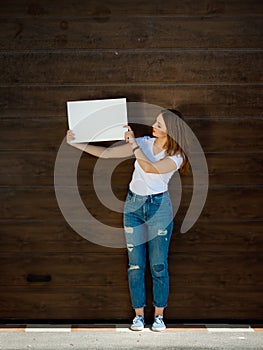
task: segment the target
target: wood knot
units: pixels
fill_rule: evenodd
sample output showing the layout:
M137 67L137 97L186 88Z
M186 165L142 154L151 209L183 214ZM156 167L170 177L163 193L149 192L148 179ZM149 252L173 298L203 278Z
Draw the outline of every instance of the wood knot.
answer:
M69 27L69 25L67 21L61 21L60 24L60 28L63 30L67 30Z

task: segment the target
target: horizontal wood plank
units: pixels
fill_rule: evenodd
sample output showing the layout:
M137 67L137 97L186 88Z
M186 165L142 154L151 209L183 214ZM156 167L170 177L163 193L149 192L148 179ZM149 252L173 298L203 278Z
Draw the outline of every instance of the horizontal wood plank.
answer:
M106 80L111 83L160 83L195 84L224 84L263 83L263 77L261 69L263 53L259 51L206 51L200 50L178 51L168 50L164 52L146 49L146 52L133 50L129 52L120 50L104 51L71 51L66 53L61 51L53 52L26 52L14 53L10 52L0 53L0 72L2 84L15 84L19 83L28 84L63 84L67 83L104 84Z
M133 312L131 308L127 287L93 287L86 286L82 288L76 288L74 287L50 289L42 286L34 287L30 286L30 294L28 287L5 287L0 289L1 293L1 312L2 318L39 319L81 319L90 320L95 319L107 320L118 319L123 320L133 318ZM172 286L166 311L166 319L218 319L222 318L237 319L260 319L262 315L260 302L263 289L261 287L245 286L234 286L226 293L225 286L216 284L208 289L207 286L188 286L176 284ZM152 318L151 295L149 290L147 297L146 317ZM111 308L104 306L111 305Z
M187 119L186 121L189 126L198 139L205 153L217 152L224 153L254 153L253 159L258 158L263 146L262 128L263 118L252 119L254 118L243 118L238 120L232 119L222 119L212 118L210 119ZM17 119L2 119L0 122L2 133L0 143L2 151L20 151L39 152L48 151L53 152L53 160L57 152L65 137L67 128L67 119L66 118L50 118L46 119L42 118L36 119L21 118ZM73 149L69 146L69 153L73 154L73 157L81 155L79 150ZM155 121L155 117L149 119L149 123ZM142 120L138 117L138 124ZM142 136L137 132L136 136ZM43 159L42 164L46 164ZM54 163L47 165L50 167Z
M54 256L50 255L37 254L37 257L30 254L25 256L19 255L19 257L14 255L7 257L0 256L1 266L3 272L1 286L34 286L37 282L27 282L27 275L40 276L51 275L51 282L39 282L44 286L48 285L48 287L54 288L56 287L74 285L75 287L80 286L123 286L127 286L127 258L125 254L105 254L91 253L86 255L79 254L73 255L66 254L66 255L59 254ZM109 265L112 265L111 270L109 275Z
M19 318L30 319L35 318L39 320L47 318L52 319L110 319L128 317L132 317L132 310L130 304L130 300L127 287L109 287L101 286L91 287L87 286L81 289L72 288L71 283L70 286L61 288L35 287L30 286L25 288L4 288L4 290L0 290L1 294L1 318ZM105 307L107 305L116 306L116 313L111 308Z
M127 84L111 84L107 83L100 86L94 86L86 84L83 86L78 85L36 86L0 86L0 104L2 112L2 118L45 118L50 117L50 118L66 116L66 101L127 97L129 114L135 103L153 104L164 108L180 108L186 117L235 117L239 119L251 117L263 116L261 104L263 97L263 89L259 86L250 84L242 86L236 85L190 85L164 84L161 82L152 85L142 84L137 84L133 85Z
M1 3L0 10L1 17L35 17L39 18L56 17L91 17L96 21L100 23L110 20L111 16L136 16L140 15L151 16L197 16L212 16L210 17L229 15L257 15L262 14L263 10L262 2L259 0L248 1L244 0L223 2L215 0L201 0L197 3L168 0L165 3L160 0L154 0L150 2L142 2L139 0L129 0L121 3L117 0L91 0L88 2L84 0L70 0L64 1L60 0L55 2L48 0L42 3L36 3L29 0L11 0L5 3Z
M33 286L39 283L50 288L74 285L76 288L86 286L106 286L104 287L117 286L124 287L128 285L127 274L128 263L126 254L107 254L103 253L77 254L34 254L30 253L25 255L19 254L1 255L0 259L2 271L0 287L16 286L17 287ZM263 287L263 277L258 278L262 270L261 266L263 258L262 254L227 252L222 251L217 253L209 253L205 252L201 255L198 253L182 253L170 254L169 259L171 285L199 286L224 285L229 289L234 286L252 286L259 285ZM51 275L51 282L31 282L27 281L27 275L40 276Z
M205 287L201 287L193 288L191 292L185 286L177 285L172 285L166 313L166 317L170 318L188 318L197 320L202 319L261 319L261 312L262 304L259 300L262 287L242 286L244 287L233 286L226 291L226 287L217 283L209 288Z
M54 182L54 169L56 158L56 152L33 151L7 151L1 153L0 185L9 186L52 186ZM208 165L209 175L209 185L256 185L262 183L263 161L263 153L246 152L245 154L232 152L227 153L206 153L205 157ZM93 175L97 160L96 158L87 154L82 154L78 168L78 185L82 186L93 183ZM120 160L120 164L112 171L111 184L126 183L133 170L134 164L134 158L127 160ZM192 185L192 177L190 174L181 178L183 184ZM73 160L69 154L64 160L65 161L63 169L70 167ZM69 176L66 172L61 174L61 178L65 176L65 182ZM101 161L107 169L107 164L112 162Z
M240 222L244 220L257 220L263 217L261 209L263 186L233 187L229 187L225 188L220 186L218 187L210 187L204 208L199 220L217 222ZM56 200L54 188L44 187L16 187L1 187L0 199L3 204L1 219L6 220L63 220L63 218ZM80 195L83 202L93 217L100 222L117 227L122 227L121 203L119 207L120 213L113 211L110 207L106 208L98 199L94 190L90 186L79 188ZM83 214L77 202L73 201L75 190L71 187L66 186L55 189L64 196L63 206L72 212L71 214L77 221L85 219L85 225L92 225L93 219ZM184 215L190 203L192 195L192 188L184 188L181 205L179 213L180 217ZM120 184L118 194L123 201L127 191L128 183L121 185ZM109 201L111 197L107 187L100 189L100 196L105 200ZM172 197L178 195L174 191Z
M11 220L7 222L1 221L1 229L0 242L2 254L20 254L24 253L35 254L47 254L51 253L64 254L83 254L84 256L91 253L106 254L126 254L125 248L111 248L96 244L82 237L69 226L66 221L56 221L54 222L46 220L40 221L21 221ZM228 254L232 252L239 253L258 253L258 247L263 246L262 221L251 221L249 220L236 223L223 222L219 223L197 221L193 227L185 234L180 234L180 224L176 216L175 224L170 246L170 253L189 253L203 252L207 253L216 252L224 253Z
M66 49L115 49L148 48L236 48L262 48L263 38L262 20L256 17L228 18L189 18L159 17L155 18L149 17L130 17L118 16L102 23L94 20L92 17L83 19L66 19L58 18L54 19L30 18L1 19L0 44L0 49L9 50Z

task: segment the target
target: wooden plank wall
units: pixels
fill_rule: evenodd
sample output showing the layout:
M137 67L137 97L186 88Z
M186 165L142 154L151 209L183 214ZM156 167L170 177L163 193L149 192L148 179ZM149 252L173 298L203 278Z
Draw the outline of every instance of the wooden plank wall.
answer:
M0 2L0 55L1 165L0 169L1 201L1 291L0 318L25 319L127 319L132 317L126 275L127 261L125 249L113 249L94 244L80 237L65 221L57 205L53 183L54 163L58 149L67 128L65 101L72 100L125 97L132 102L145 102L168 108L180 108L185 115L187 122L199 139L208 160L210 183L207 201L202 214L195 226L186 235L179 234L179 228L189 204L192 187L191 177L183 180L183 196L172 239L170 255L171 290L166 319L257 319L262 317L262 294L263 290L262 269L262 143L262 22L263 2L259 0L144 1L136 0L121 1L115 0L46 0L39 2L31 0L10 0ZM109 211L99 203L92 187L92 173L96 158L83 154L79 167L79 184L87 205L99 220L104 220L111 225L121 226L121 214ZM132 167L128 160L114 174L112 181L115 192L124 200ZM33 283L26 280L28 274L53 276L50 282ZM150 279L148 274L148 299L147 318L152 315Z

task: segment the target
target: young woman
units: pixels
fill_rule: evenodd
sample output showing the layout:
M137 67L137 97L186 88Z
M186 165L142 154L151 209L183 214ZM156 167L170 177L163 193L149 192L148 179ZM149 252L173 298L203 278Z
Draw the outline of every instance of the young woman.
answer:
M153 284L153 304L155 308L154 321L151 329L158 332L167 329L163 320L164 309L167 305L169 290L168 259L168 249L173 227L173 213L172 206L168 191L168 183L174 172L178 170L182 173L187 173L189 166L189 161L184 151L186 146L184 137L182 117L179 111L164 110L157 117L153 125L152 133L153 137L145 137L135 138L133 131L127 126L128 130L125 134L126 144L116 147L108 148L86 144L69 143L75 138L69 129L67 135L67 142L76 148L98 157L109 158L119 158L134 155L136 159L134 170L124 208L124 227L129 261L128 276L131 300L135 313L131 329L137 331L143 330L145 324L144 319L144 308L146 304L145 272L148 253Z

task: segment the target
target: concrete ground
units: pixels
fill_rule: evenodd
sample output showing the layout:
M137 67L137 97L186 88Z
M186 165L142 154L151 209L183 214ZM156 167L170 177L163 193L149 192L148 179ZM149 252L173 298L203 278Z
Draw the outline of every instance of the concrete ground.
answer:
M2 328L0 331L0 350L83 350L90 349L94 350L111 349L138 349L142 350L150 349L169 350L167 349L186 350L245 350L263 350L263 334L262 329L254 329L249 326L222 326L210 325L206 327L196 327L192 326L184 327L168 327L166 331L161 333L152 332L148 326L141 332L134 332L129 330L128 326L122 325L114 327L87 327L73 328L69 326L49 325L27 325L27 328Z

